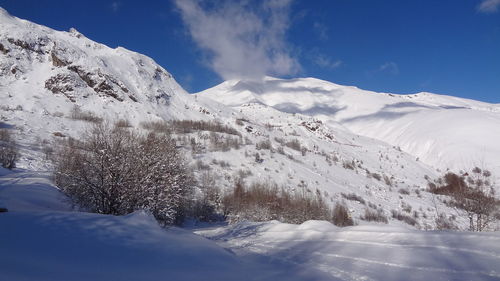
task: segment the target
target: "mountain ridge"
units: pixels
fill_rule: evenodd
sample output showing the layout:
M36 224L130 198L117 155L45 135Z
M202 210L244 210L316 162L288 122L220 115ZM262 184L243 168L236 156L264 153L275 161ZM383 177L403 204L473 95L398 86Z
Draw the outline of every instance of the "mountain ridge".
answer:
M288 113L299 113L317 118L325 122L337 123L357 134L381 140L398 147L429 164L444 170L448 168L457 170L466 169L468 165L484 165L500 173L500 164L497 158L500 154L500 150L496 144L500 137L500 132L494 129L500 127L500 107L496 104L424 92L415 94L400 95L362 90L356 87L340 85L314 78L280 79L267 77L262 81L228 81L196 94L200 96L207 96L226 105L237 108L246 103L258 102Z

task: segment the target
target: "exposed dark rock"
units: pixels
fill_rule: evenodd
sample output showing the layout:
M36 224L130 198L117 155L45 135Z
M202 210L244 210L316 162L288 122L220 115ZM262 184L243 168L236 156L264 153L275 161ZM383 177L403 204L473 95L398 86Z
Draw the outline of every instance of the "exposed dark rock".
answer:
M70 62L64 60L58 57L55 53L56 52L51 52L52 64L57 67L62 67L66 66L70 64Z
M68 69L78 74L79 77L90 87L97 93L107 96L111 96L119 101L123 101L123 98L119 94L120 89L125 93L129 93L129 90L119 81L113 77L109 75L103 73L99 70L96 72L85 71L81 66L70 65L72 66L68 66Z
M0 43L0 53L1 51L4 55L5 54L9 53L10 50L6 48L3 44Z
M55 94L64 94L71 102L76 102L75 95L74 97L73 93L75 89L74 88L84 86L79 83L82 83L78 78L68 74L58 74L48 79L45 83L45 88L49 90Z
M39 39L37 43L31 42L30 43L22 40L10 38L7 38L8 42L21 48L29 51L34 52L41 54L45 53L44 52L41 48L47 44L48 43L44 40Z

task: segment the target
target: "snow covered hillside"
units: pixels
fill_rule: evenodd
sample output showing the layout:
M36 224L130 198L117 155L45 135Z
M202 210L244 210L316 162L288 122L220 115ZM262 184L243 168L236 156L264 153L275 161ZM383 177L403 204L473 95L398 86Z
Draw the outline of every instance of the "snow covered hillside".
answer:
M120 47L113 49L90 40L73 28L68 32L58 31L13 17L0 7L0 95L3 119L15 115L16 122L30 122L29 126L35 130L40 126L47 131L55 128L51 125L64 123L61 117L70 115L75 107L84 112L89 112L101 118L114 119L125 119L136 125L143 121L170 119L191 119L210 118L210 112L218 111L207 105L203 107L192 107L195 99L183 90L168 72L148 57Z
M151 215L142 212L138 212L125 216L100 215L73 211L66 197L48 181L46 173L19 170L13 173L0 167L0 206L9 209L7 213L0 213L0 248L2 252L0 256L0 280L51 280L211 280L215 281L234 280L313 280L322 275L313 271L299 274L290 267L274 263L271 267L265 263L242 259L211 241L182 229L173 227L168 229L160 227Z
M72 28L69 32L56 31L12 16L0 7L0 127L3 136L12 134L20 151L20 158L14 170L0 169L0 280L382 280L500 280L500 236L496 233L470 233L426 231L439 228L443 221L451 228L468 229L469 219L466 213L446 201L449 197L428 192L428 182L438 177L448 168L471 169L475 165L490 169L499 177L500 106L426 93L404 96L374 93L310 78L287 80L267 78L262 82L229 81L194 96L183 90L169 73L150 58L122 48L113 49L93 41ZM202 191L217 190L216 201L242 183L276 183L280 189L291 194L308 194L331 206L345 205L347 215L356 226L340 228L325 221L307 221L297 226L273 221L261 223L237 222L233 225L186 223L184 228L162 228L147 212L139 211L121 217L81 212L53 183L53 153L63 140L79 139L90 126L103 123L139 134L155 131L169 133L175 141L173 149L181 149L196 178L195 194L200 199ZM500 230L498 219L488 226L488 230ZM251 209L264 215L266 210Z
M355 223L364 224L366 212L378 212L393 225L410 225L423 229L434 229L436 216L443 213L464 230L468 225L467 217L446 205L443 198L426 192L428 181L441 175L434 164L449 160L448 155L456 151L419 138L432 134L409 136L401 133L400 127L405 121L399 118L382 122L378 116L421 115L430 116L434 112L440 117L449 112L462 111L492 116L483 120L484 115L476 115L486 125L497 122L498 106L443 97L444 101L431 102L431 98L407 97L370 93L313 79L282 80L269 78L263 83L231 81L196 95L186 93L168 72L148 57L120 48L112 49L87 38L73 29L68 32L56 31L12 16L0 9L0 128L6 128L14 133L22 153L18 167L36 171L50 171L50 154L60 139L80 138L83 131L94 123L109 122L142 133L160 128L165 120L197 120L201 123L178 123L173 135L195 171L199 189L216 186L224 191L233 190L236 181L277 183L289 192L305 192L319 195L332 206L339 202L345 202ZM487 165L499 149L489 143L498 139L496 130L482 131L485 149L477 149L474 142L465 149L463 140L455 143L464 153L482 151L490 152L483 160ZM389 137L411 138L411 143L392 142ZM384 127L387 137L375 136L377 126ZM447 138L438 135L432 140L444 145ZM373 113L377 118L355 118ZM423 112L412 113L410 109L415 107ZM482 130L479 125L470 130ZM467 106L471 109L455 109Z
M273 221L265 223L241 223L233 225L199 229L161 228L152 217L142 211L125 216L116 216L82 213L73 210L67 199L47 179L47 173L23 170L11 171L0 168L0 206L8 208L8 212L0 213L0 250L0 280L189 280L215 280L219 281L240 280L295 280L299 281L358 280L498 280L500 276L497 266L500 262L499 234L495 233L469 233L417 231L406 228L371 225L340 228L323 221L309 221L299 225L290 225Z
M199 93L198 96L209 96L215 100L235 108L251 103L260 103L284 112L305 114L333 124L339 123L355 133L377 139L399 147L404 151L418 158L425 163L444 170L448 168L457 170L466 169L474 165L483 166L500 175L500 105L428 93L421 93L409 95L398 95L366 91L355 87L343 86L312 78L306 78L285 80L268 77L261 81L247 81L231 80Z
M239 255L249 258L263 256L268 256L274 260L298 265L330 275L326 280L382 280L386 281L411 280L500 280L500 272L497 267L500 260L498 243L500 239L499 233L481 233L427 232L411 230L403 227L384 227L372 225L339 228L323 221L309 221L299 225L291 225L273 221L264 223L242 223L228 227L197 231L197 233L205 236L232 250Z

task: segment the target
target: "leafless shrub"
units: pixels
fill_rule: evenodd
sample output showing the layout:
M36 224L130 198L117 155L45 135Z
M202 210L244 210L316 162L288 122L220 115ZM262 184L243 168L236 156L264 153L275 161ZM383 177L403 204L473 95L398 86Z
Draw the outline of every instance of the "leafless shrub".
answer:
M376 173L371 173L371 175L370 173L371 177L375 178L376 180L381 181L382 178L380 174Z
M54 147L47 143L43 143L41 149L45 156L45 160L51 160L54 152Z
M145 209L150 211L161 224L171 224L179 221L186 214L184 209L191 194L191 176L180 152L176 149L175 141L167 136L150 133L146 136L136 135L128 131L117 128L113 129L106 125L98 124L85 134L80 144L69 141L58 150L55 160L55 184L78 204L89 211L106 214L121 215L130 213L138 209Z
M115 126L121 128L123 128L132 127L132 126L129 120L125 119L118 119L120 120L116 121Z
M64 113L63 112L55 111L57 112L53 112L52 115L53 117L57 117L61 118L59 117L64 117Z
M70 114L70 118L76 120L80 120L95 123L102 123L103 119L100 117L96 116L93 112L87 111L82 111L78 106L74 106Z
M62 133L58 131L56 132L51 133L54 135L54 136L63 138L67 136Z
M389 186L393 186L392 179L386 175L383 175L383 177L385 184Z
M353 170L355 169L355 165L354 160L351 162L347 161L343 161L343 163L342 164L344 169L348 169Z
M209 172L204 172L201 176L199 182L200 196L193 202L193 206L188 214L190 217L194 218L199 221L205 222L209 222L220 221L224 219L221 208L222 204L222 197L221 193L219 189L216 185L216 181L214 175Z
M418 222L412 217L401 213L395 210L391 210L392 217L396 219L404 222L408 224L413 226L417 226L418 224Z
M228 151L231 149L239 149L241 145L241 138L237 137L233 137L226 135L221 134L214 132L210 132L209 139L211 146L211 150L214 151Z
M301 151L301 144L299 140L297 139L293 139L285 143L285 147L286 146L292 149L297 151Z
M283 146L279 146L277 149L277 152L280 154L285 155L284 149Z
M272 149L272 145L270 140L268 138L267 140L261 141L257 143L256 144L256 149L259 150L263 149L267 150L271 150Z
M274 130L274 129L276 126L269 123L265 123L264 126L268 131L270 131Z
M200 171L205 170L210 170L210 165L204 163L202 160L198 159L195 163L195 169Z
M354 193L347 194L343 193L341 193L341 196L347 200L356 201L364 205L365 205L366 202L365 201L362 197Z
M236 182L234 190L225 196L223 200L224 209L229 221L234 222L244 220L259 221L278 220L283 222L299 224L305 221L313 219L324 220L331 220L331 212L318 191L315 195L303 191L301 192L290 193L279 187L273 183L254 183L250 187L246 187L243 182L240 180Z
M383 211L379 209L380 210L365 209L365 213L362 217L361 215L361 219L367 221L371 221L382 222L387 224L388 222L387 216L383 213Z
M12 136L12 132L7 129L0 129L0 165L5 168L12 169L16 167L16 163L19 156L19 154L16 142Z
M458 230L458 228L456 224L454 223L452 219L448 218L443 214L439 214L439 216L435 219L436 227L437 230Z
M252 175L252 171L250 170L244 170L240 169L238 172L238 177L241 179L243 179L247 177Z
M461 175L449 172L442 177L433 182L429 182L429 191L432 193L450 196L451 200L447 201L445 204L464 210L469 220L469 231L484 231L495 218L494 215L499 208L500 202L495 198L494 185L491 181L491 172L476 167L469 173L465 173Z
M412 206L404 202L402 202L402 206L401 207L403 211L407 213L411 213L412 209Z
M235 129L231 127L224 125L219 122L215 121L191 120L174 120L170 122L176 133L190 133L194 131L205 131L216 132L234 135L241 137L241 134Z
M147 122L141 122L141 127L147 130L154 131L152 132L160 133L171 134L172 130L171 125L166 121L149 121Z
M238 118L239 119L236 119L235 123L237 124L235 125L242 126L244 125L243 119Z
M410 195L410 191L408 189L404 188L401 188L397 191L401 194L408 195Z
M222 160L218 160L214 159L212 161L213 164L218 165L223 168L231 166L230 165L230 163L226 161Z
M275 137L274 140L282 146L285 146L286 141L285 140L285 139L279 137Z
M369 202L367 203L368 207L369 207L376 210L378 209L378 206L375 204L371 202Z
M333 210L332 215L332 223L336 225L342 227L355 225L350 215L349 211L347 207L344 203L341 203L337 202Z

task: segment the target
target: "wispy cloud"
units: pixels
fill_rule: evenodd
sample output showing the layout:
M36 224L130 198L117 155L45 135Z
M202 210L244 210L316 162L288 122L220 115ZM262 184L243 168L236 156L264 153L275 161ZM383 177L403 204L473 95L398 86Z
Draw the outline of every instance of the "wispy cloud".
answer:
M312 60L315 64L323 68L325 68L334 69L339 67L342 65L342 61L340 60L334 60L331 58L325 55L321 54L315 54L314 56L313 54Z
M123 4L119 1L113 1L111 5L111 8L113 12L117 12L121 6Z
M381 72L387 72L392 74L395 75L399 74L399 68L397 64L398 63L392 62L387 62L381 65L380 66L378 70Z
M244 0L232 1L228 0L217 2L217 6L211 2L200 0L173 0L177 7L192 39L203 50L207 52L209 65L214 71L224 79L245 78L259 78L265 75L286 75L296 73L300 68L298 61L291 56L284 36L290 25L290 10L291 0L274 0L257 2Z
M493 13L497 12L500 6L500 0L483 0L479 5L477 9L478 9L479 12L488 13Z
M313 23L313 27L315 32L321 40L326 40L329 38L328 33L328 27L324 24L320 22L317 21Z

